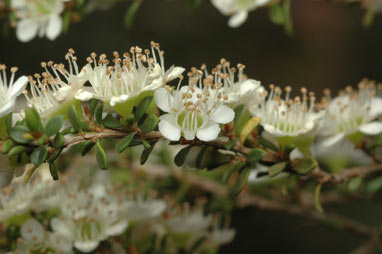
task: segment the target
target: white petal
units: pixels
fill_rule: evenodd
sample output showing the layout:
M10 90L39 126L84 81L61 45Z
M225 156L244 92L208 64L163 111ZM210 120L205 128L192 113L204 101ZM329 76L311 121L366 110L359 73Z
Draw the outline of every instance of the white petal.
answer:
M5 187L9 185L13 179L14 173L12 169L0 169L0 189Z
M230 108L226 106L222 105L215 110L211 116L211 120L217 123L224 124L226 124L232 121L234 121L233 120L235 116L235 112Z
M166 76L166 82L168 82L180 76L185 70L184 68L180 67L175 67L170 70L170 71Z
M60 88L56 91L58 92L53 93L53 96L59 101L63 101L71 94L72 90L71 86L64 86Z
M181 128L176 125L173 123L165 119L164 120L162 115L161 118L161 120L158 125L159 126L159 130L164 137L169 140L173 141L177 141L180 139L181 135Z
M5 115L9 113L11 110L12 112L13 106L14 108L15 102L17 100L13 99L10 99L12 100L9 100L6 104L1 107L0 108L0 117Z
M242 96L246 94L247 93L255 91L256 89L260 87L260 81L252 80L254 79L250 79L245 81L240 85L240 96Z
M50 244L56 251L61 252L68 252L72 250L73 246L72 242L64 236L58 233L50 233L49 236L48 240Z
M248 16L248 12L245 10L243 10L236 13L230 17L228 24L229 26L233 28L237 28L238 27L244 23Z
M153 71L147 76L152 79L158 78L161 75L162 71L162 70L159 64L155 64Z
M129 98L129 96L127 95L122 95L120 96L113 96L110 101L110 105L113 107L117 104L123 103L127 101Z
M53 231L59 233L64 236L68 238L72 237L72 233L67 223L64 222L67 222L58 218L53 218L52 220L51 218L50 224Z
M60 16L55 14L52 14L48 22L47 30L46 31L46 35L48 39L52 40L56 39L59 34L61 33L62 27L62 20Z
M183 133L186 140L194 140L195 138L196 130L183 130Z
M212 124L202 129L199 129L196 134L196 135L199 140L206 141L211 141L215 140L218 136L220 132L220 128L218 124Z
M382 122L378 122L374 121L376 122L371 122L360 126L360 131L365 134L368 135L378 135L376 134L382 133Z
M295 148L289 155L290 160L300 159L304 158L304 156L298 148Z
M376 97L377 98L373 98L371 102L369 116L371 121L372 120L373 120L380 115L382 115L382 98Z
M19 21L16 26L16 35L18 39L22 42L27 42L33 39L37 34L39 25L38 22L35 21L30 19L24 19L20 21Z
M155 102L158 107L163 111L166 112L170 112L170 104L172 103L173 99L173 98L169 91L165 88L160 88L156 90L155 89L154 98Z
M32 218L26 221L21 228L21 235L23 238L24 239L28 241L34 241L34 242L43 240L44 238L45 230L43 227L37 220Z
M21 94L24 90L28 81L28 77L26 76L22 76L17 79L17 80L12 86L12 88L10 96L12 98Z
M124 232L128 225L128 221L126 220L121 220L123 221L119 221L113 225L108 228L106 234L109 236L114 236L122 234Z
M88 101L93 98L93 94L89 92L82 89L79 89L75 95L75 99L82 101Z
M91 252L97 248L99 244L99 242L97 241L86 241L82 242L78 241L79 242L75 242L74 246L79 250L82 252L87 253Z
M340 133L340 134L335 135L324 139L321 144L324 147L330 147L337 144L337 143L341 141L345 138L345 134L344 133Z

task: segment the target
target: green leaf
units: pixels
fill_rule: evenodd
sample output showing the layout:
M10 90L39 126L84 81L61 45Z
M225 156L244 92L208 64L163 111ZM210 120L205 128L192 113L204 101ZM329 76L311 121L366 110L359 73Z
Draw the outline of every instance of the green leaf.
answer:
M284 28L285 32L289 35L292 35L293 31L293 24L291 14L291 0L284 0L282 5L284 14Z
M28 150L27 147L20 145L16 146L15 146L9 150L11 151L8 152L8 156L12 156L17 155L24 152Z
M250 171L249 169L244 169L240 174L232 189L232 191L235 196L240 194L243 189L244 189L247 184L247 182Z
M132 27L136 14L137 13L142 2L142 0L134 0L134 1L130 6L126 12L125 15L124 19L124 23L125 27L129 29Z
M55 135L59 132L63 125L64 121L64 116L60 115L57 116L49 120L46 125L45 131L46 135L50 137L51 136Z
M46 147L40 147L36 149L32 152L32 153L30 157L31 162L36 166L40 166L46 159L48 154Z
M296 147L296 145L294 144L287 144L284 149L284 151L288 156Z
M76 109L74 105L71 105L68 110L68 117L70 122L72 126L76 132L82 132L82 129L80 119Z
M134 123L134 115L132 114L130 115L129 115L122 119L122 122L128 126L132 126Z
M90 105L90 112L92 117L94 118L95 111L99 102L99 100L93 98L92 100L91 98Z
M35 108L29 108L25 110L25 117L27 125L30 131L41 131L42 127L42 124L41 119L39 114Z
M205 152L208 147L209 146L203 146L198 154L196 159L195 164L197 168L201 168L202 163L204 154L205 154Z
M131 142L136 134L136 132L134 132L130 134L129 135L118 142L117 147L117 152L120 153L121 153L128 148Z
M242 104L238 105L238 106L234 108L235 115L234 120L234 124L236 128L237 124L238 126L239 120L244 109L244 105Z
M18 126L13 127L10 132L10 136L13 140L17 142L17 143L24 144L30 143L33 139L33 137L30 133L29 129L25 126L21 125L16 125Z
M257 137L257 139L258 143L266 148L267 148L273 151L277 152L279 151L278 147L271 142L261 137Z
M316 210L322 213L324 212L324 211L321 205L320 199L320 195L322 184L318 184L315 189L314 194L314 201Z
M40 146L40 145L44 144L47 139L47 136L45 135L43 135L37 139L36 139L31 143L36 146Z
M53 144L54 148L58 149L63 147L65 144L65 140L64 136L60 133L58 133L55 137L53 141Z
M243 144L247 138L255 129L259 124L260 122L260 118L256 117L252 117L246 122L242 129L240 133L240 143Z
M92 148L95 144L93 141L89 140L85 142L84 142L81 152L81 156L85 156Z
M301 174L306 174L310 172L315 169L318 165L317 161L313 158L304 158L302 159L297 159L292 161L291 163L291 167L297 172Z
M136 108L135 115L135 119L138 123L139 122L145 113L151 103L151 102L153 98L152 96L148 96L148 97L143 98L140 102Z
M234 172L241 169L245 164L246 163L239 162L241 163L234 164L230 166L226 169L225 170L222 177L221 182L222 184L226 184L228 180L233 173Z
M140 140L140 141L144 147L146 149L147 149L151 148L151 144L145 140Z
M13 118L13 114L11 111L10 113L6 115L5 124L6 124L7 132L10 133L11 128L12 130Z
M53 180L57 181L55 180L59 180L59 177L56 166L54 162L50 162L52 163L49 163L49 167L51 175L53 179Z
M200 237L193 243L193 244L190 249L189 253L197 253L198 250L206 240L208 236L204 235Z
M96 157L97 163L99 168L102 168L100 169L104 170L108 169L109 165L109 162L106 154L100 143L100 141L97 141L96 146L97 144Z
M47 161L51 162L55 161L61 153L63 150L63 148L61 148L56 150L49 156L49 160Z
M34 166L27 171L26 172L24 176L24 184L27 184L33 174L37 168L37 166Z
M228 143L223 146L228 150L231 150L235 145L237 141L238 140L234 139L232 140Z
M351 179L347 184L348 189L351 191L356 191L360 187L362 182L362 178L360 177L355 177Z
M145 163L149 157L149 156L151 153L154 147L155 143L153 143L149 148L145 148L142 153L141 155L140 162L141 165L145 164Z
M181 149L177 154L174 159L175 164L179 167L183 165L186 159L188 154L190 151L192 147L190 144L189 146L187 146Z
M283 24L285 20L284 13L283 9L280 4L274 4L269 7L269 15L270 19L273 23L277 25L281 25Z
M286 168L287 164L287 162L280 162L275 164L270 167L269 168L269 176L272 177L273 177L280 173Z
M368 182L365 187L365 193L369 194L373 194L378 191L382 189L382 177L377 177Z
M115 118L110 114L108 114L102 121L103 126L104 126L111 129L119 129L123 128L123 127L119 120Z
M155 114L150 114L140 126L139 126L144 133L148 133L149 132L154 131L158 124L160 120Z
M98 124L102 124L102 122L103 108L104 104L102 102L100 103L96 106L95 113L95 117L94 115L95 120Z
M71 12L70 11L66 11L63 16L63 22L62 31L65 35L68 32L70 23L71 16Z
M5 141L2 146L2 153L5 154L6 154L14 147L15 143L10 139L9 139Z
M245 159L246 158L248 162L253 163L254 163L260 160L266 156L266 151L263 150L258 148L254 148L256 149L252 149L249 153L245 155Z

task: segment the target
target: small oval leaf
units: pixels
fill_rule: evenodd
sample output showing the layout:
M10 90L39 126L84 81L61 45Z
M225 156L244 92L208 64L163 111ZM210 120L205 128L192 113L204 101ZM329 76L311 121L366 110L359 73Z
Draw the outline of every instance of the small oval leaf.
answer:
M45 132L48 137L55 135L59 132L63 125L64 121L64 116L60 115L49 120L46 125Z
M148 97L143 98L140 102L136 108L135 115L135 119L138 123L139 122L145 113L149 106L153 98L152 96L148 96Z
M29 108L25 110L25 117L27 125L30 131L41 131L42 127L42 124L41 119L39 114L35 108Z
M100 169L104 170L108 169L109 165L109 162L106 154L100 143L100 141L97 141L96 146L97 144L96 157L97 163Z
M134 132L132 133L118 142L117 147L117 152L120 153L121 153L128 148L131 142L136 134L136 132Z
M188 154L190 151L192 147L190 144L189 146L187 146L181 149L177 154L174 159L175 164L179 167L183 165L186 159Z
M80 119L76 109L74 105L71 105L68 110L68 117L70 122L72 126L76 132L82 132L82 129Z
M36 166L40 166L46 159L48 154L46 147L40 147L36 149L32 152L32 153L30 157L31 162Z

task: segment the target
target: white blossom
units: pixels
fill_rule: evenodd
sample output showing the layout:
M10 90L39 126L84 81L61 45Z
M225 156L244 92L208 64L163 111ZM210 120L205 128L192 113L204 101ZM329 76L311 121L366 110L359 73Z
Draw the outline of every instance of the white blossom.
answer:
M128 220L121 215L121 207L124 207L122 202L112 191L106 182L104 186L98 182L95 186L90 186L90 188L76 191L69 191L62 200L61 207L61 216L51 220L51 224L53 231L63 235L74 242L74 246L79 250L86 253L90 252L96 249L101 241L105 240L110 237L118 235L124 232L128 225Z
M165 138L174 141L178 141L182 135L186 140L193 140L196 136L199 140L206 141L211 141L216 139L220 132L219 124L227 124L233 120L235 114L232 109L224 105L221 99L224 95L214 90L219 88L213 84L213 80L207 78L202 80L203 75L201 71L193 69L188 86L180 87L180 81L176 90L169 87L164 88L160 88L155 91L154 98L156 104L160 109L166 113L160 117L159 130Z
M13 253L15 254L38 253L54 253L69 254L73 253L72 249L73 245L71 241L61 234L45 231L44 227L35 219L29 219L22 225L21 230L21 239L18 241L16 249Z
M256 9L269 3L272 0L211 0L212 4L224 15L231 16L228 23L229 26L234 28L238 27L243 24L246 20L248 16L248 12Z
M163 51L160 51L159 44L152 42L151 50L143 50L138 47L132 47L129 53L124 53L122 60L118 53L114 51L114 64L110 66L105 54L100 55L99 60L96 60L96 54L92 53L88 60L89 64L85 65L85 73L93 89L81 89L76 96L77 100L86 101L95 98L103 101L113 107L119 113L125 116L131 113L132 107L142 98L153 93L153 91L181 75L185 68L172 66L169 70L165 71Z
M347 87L345 91L341 92L339 96L331 100L330 95L330 91L326 90L327 113L319 131L319 135L325 138L324 145L329 147L342 140L346 137L357 144L359 144L362 134L369 135L376 135L382 132L382 122L377 120L378 116L382 116L382 98L376 96L376 88L373 82L364 80L359 83L358 91L351 88L352 87Z
M144 200L141 198L136 199L138 200L132 201L128 201L127 200L125 209L126 216L128 219L133 221L138 220L145 220L157 217L161 215L166 209L167 206L165 202L161 200L157 199L150 199Z
M16 35L19 40L23 42L27 42L31 40L38 35L40 38L45 36L50 40L55 40L62 31L63 23L61 15L64 9L64 4L67 0L11 0L11 6L14 10L17 18L18 18L16 25Z
M0 63L0 118L5 115L12 111L15 105L16 99L24 90L28 80L27 76L22 76L15 80L15 74L17 70L17 67L11 67L11 76L9 82L8 81L6 73L6 66Z
M33 75L37 81L33 80L31 76L30 79L31 92L30 94L26 91L24 92L26 97L28 106L31 107L35 107L42 117L45 118L51 117L56 114L65 113L65 109L70 105L74 103L74 97L77 92L83 85L86 81L84 73L80 71L76 62L78 58L74 56L74 50L70 49L65 57L68 62L69 67L69 71L65 68L64 64L55 64L51 62L46 63L42 61L41 65L45 70L42 75L38 74Z
M237 68L231 67L230 62L225 60L226 59L221 59L220 64L215 67L212 71L210 76L204 64L201 69L205 72L205 77L215 84L220 84L218 88L211 91L214 92L221 93L222 95L221 99L224 103L229 104L235 106L239 104L247 104L252 106L256 106L260 101L262 97L261 95L264 91L264 87L261 86L261 82L253 79L248 79L244 73L245 66L242 64L238 64Z

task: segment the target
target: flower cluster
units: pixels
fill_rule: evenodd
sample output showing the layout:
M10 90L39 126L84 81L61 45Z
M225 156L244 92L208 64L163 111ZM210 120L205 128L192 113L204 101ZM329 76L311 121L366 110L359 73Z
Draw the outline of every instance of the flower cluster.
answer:
M29 217L31 209L34 214L54 214L40 222L33 218L26 220L22 225L20 231L21 236L17 241L16 249L12 253L27 253L31 252L46 253L73 253L77 250L87 254L99 248L101 242L111 240L114 236L127 237L126 230L130 231L129 235L130 239L125 242L132 245L150 244L152 234L168 240L164 250L176 253L178 249L190 249L200 237L206 237L202 245L198 247L199 252L215 250L221 245L229 242L233 239L235 232L226 225L221 229L217 220L203 212L204 202L191 209L189 204L185 204L181 207L172 205L173 201L168 200L167 202L152 195L147 198L143 199L141 194L135 190L135 195L128 194L127 189L112 183L108 174L101 172L94 174L90 171L81 172L68 172L58 188L51 192L50 199L55 198L59 202L49 202L50 206L42 206L48 196L35 193L42 185L53 184L51 179L49 183L40 176L34 179L34 185L27 184L28 189L19 184L12 187L18 188L18 195L0 194L2 200L7 199L9 204L4 202L0 205L4 208L0 220L5 223L14 216ZM172 240L180 238L184 239L180 245ZM44 228L48 222L51 230ZM9 203L14 204L11 209ZM90 180L90 183L83 183ZM44 173L44 168L40 173Z

